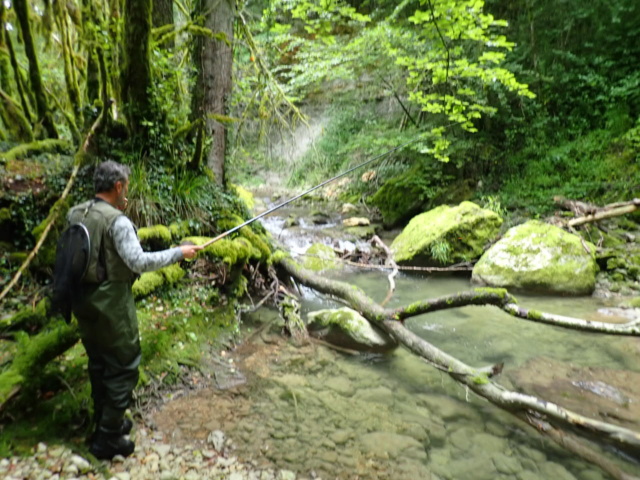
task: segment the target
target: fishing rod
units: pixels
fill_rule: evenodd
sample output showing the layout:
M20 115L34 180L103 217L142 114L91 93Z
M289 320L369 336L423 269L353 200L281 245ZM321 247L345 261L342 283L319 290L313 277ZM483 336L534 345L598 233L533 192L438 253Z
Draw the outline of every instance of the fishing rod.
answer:
M277 205L231 229L204 243L201 247L204 248L229 235L265 216L312 192L317 189L350 173L357 169L369 164L405 147L422 139L421 136L389 150L351 168L303 192Z

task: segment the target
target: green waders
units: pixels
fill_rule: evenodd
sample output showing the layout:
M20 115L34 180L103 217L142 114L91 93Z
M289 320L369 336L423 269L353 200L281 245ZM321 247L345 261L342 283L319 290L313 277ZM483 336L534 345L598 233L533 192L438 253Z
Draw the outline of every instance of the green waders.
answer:
M79 323L81 338L89 359L89 370L94 408L98 430L114 433L120 432L125 412L129 405L133 391L138 382L139 374L138 369L141 357L137 318L130 282L116 282L106 281L97 285L84 285L81 294L82 300L73 308Z

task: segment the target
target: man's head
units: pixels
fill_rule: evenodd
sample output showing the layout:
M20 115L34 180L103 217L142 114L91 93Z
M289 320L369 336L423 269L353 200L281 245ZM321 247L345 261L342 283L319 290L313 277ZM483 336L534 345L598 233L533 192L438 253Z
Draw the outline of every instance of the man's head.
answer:
M130 168L126 166L113 161L105 161L97 166L94 175L94 187L96 195L111 203L115 207L122 210L126 207L129 180Z

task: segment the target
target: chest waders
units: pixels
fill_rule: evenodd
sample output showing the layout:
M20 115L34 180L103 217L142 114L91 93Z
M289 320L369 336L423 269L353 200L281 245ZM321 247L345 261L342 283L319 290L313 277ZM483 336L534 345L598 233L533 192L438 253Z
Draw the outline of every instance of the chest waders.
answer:
M141 353L135 305L131 287L137 275L127 267L118 254L109 231L115 220L123 213L102 200L93 200L94 204L85 203L73 208L67 217L71 223L81 220L89 232L91 247L89 264L77 299L73 305L73 311L78 321L81 339L88 356L88 368L91 385L96 431L91 441L90 450L96 457L109 459L118 454L126 456L133 452L134 443L122 436L129 433L132 423L124 418L124 414L130 403L133 390L138 383Z

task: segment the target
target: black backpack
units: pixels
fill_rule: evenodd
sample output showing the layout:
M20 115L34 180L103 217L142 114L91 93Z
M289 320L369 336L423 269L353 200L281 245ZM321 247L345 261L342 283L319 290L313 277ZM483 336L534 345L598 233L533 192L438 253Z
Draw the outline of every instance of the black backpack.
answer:
M91 245L88 231L85 225L81 223L76 223L69 226L61 235L58 241L57 246L52 289L52 313L60 313L68 323L71 318L72 305L74 296L78 290L89 265Z

